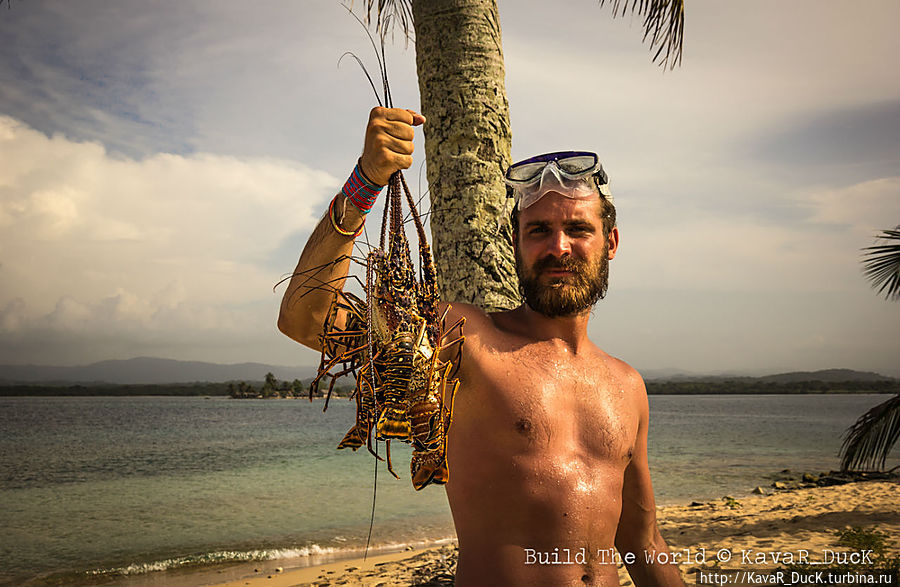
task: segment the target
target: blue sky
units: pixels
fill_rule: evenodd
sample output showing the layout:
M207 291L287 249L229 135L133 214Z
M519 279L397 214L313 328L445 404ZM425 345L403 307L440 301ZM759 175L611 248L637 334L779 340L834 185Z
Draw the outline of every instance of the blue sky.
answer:
M313 364L317 357L276 333L275 320L281 291L272 288L294 266L305 239L360 154L363 126L375 99L354 62L338 58L349 50L376 67L362 30L337 1L172 3L14 0L0 12L0 161L0 363L76 364L142 355L220 362L260 361L278 364ZM515 159L559 148L597 150L612 180L622 236L621 251L611 266L610 293L595 309L590 328L593 341L651 376L657 370L754 373L846 367L900 376L900 305L878 297L861 276L859 256L878 231L900 224L900 78L894 72L900 4L886 0L857 5L833 1L728 3L688 0L683 67L669 72L651 64L637 18L610 18L610 8L575 0L556 3L500 2ZM395 104L418 108L414 50L398 33L387 54ZM424 157L421 135L410 184L416 189Z

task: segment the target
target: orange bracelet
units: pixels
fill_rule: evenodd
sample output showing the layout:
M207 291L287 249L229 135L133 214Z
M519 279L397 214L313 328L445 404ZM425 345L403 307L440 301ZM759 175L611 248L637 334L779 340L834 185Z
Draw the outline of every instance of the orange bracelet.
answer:
M363 222L356 232L346 230L341 227L335 219L334 214L334 205L337 198L337 194L332 200L329 206L328 216L335 231L344 236L355 238L361 234L364 228L365 222L365 218L363 218Z

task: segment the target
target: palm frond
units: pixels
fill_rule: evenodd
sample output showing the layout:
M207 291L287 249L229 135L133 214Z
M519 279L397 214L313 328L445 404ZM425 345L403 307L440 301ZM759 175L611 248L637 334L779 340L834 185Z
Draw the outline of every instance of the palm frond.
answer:
M644 40L650 39L651 49L659 45L653 57L654 63L658 60L665 48L665 57L660 61L660 65L664 67L668 65L670 69L681 63L684 26L684 0L610 0L612 4L613 17L623 16L629 12L633 12L644 17ZM602 7L609 0L598 0Z
M658 47L653 57L654 62L659 61L661 66L673 68L681 63L684 26L684 0L599 0L601 6L611 1L613 17L622 16L630 12L643 16L644 40L650 39L651 48ZM398 24L407 40L411 37L410 32L414 30L411 0L366 0L367 24L371 24L373 7L375 11L376 32L391 30ZM665 56L660 59L665 49Z
M841 470L845 471L859 468L865 465L879 470L883 469L888 455L894 445L900 437L900 393L892 398L874 407L861 416L845 433L841 451Z
M878 294L885 293L885 298L889 300L900 300L900 224L893 230L883 230L877 238L889 241L896 241L861 249L866 251L863 255L863 274L871 283L873 288L877 289Z
M399 26L407 42L411 37L410 32L414 31L411 0L366 0L366 23L371 25L373 8L376 9L375 17L376 31L384 35L388 30L393 34L393 26Z

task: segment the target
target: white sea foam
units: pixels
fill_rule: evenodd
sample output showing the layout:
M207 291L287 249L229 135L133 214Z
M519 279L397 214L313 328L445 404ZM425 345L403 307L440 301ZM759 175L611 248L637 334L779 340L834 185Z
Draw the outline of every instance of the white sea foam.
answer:
M342 559L362 555L364 547L343 548L323 547L317 544L295 548L258 549L243 551L219 551L197 555L178 557L144 563L135 563L124 566L92 570L85 574L92 576L130 576L154 572L167 571L193 566L213 565L223 563L266 561L294 559ZM382 553L421 548L429 546L439 546L453 542L456 538L448 537L435 540L402 542L395 542L378 545L369 549L369 553ZM297 566L321 564L321 560L297 560Z
M266 549L242 551L220 551L202 554L171 558L163 560L145 563L136 563L124 566L90 571L89 575L99 576L122 575L132 575L176 569L189 566L237 562L267 561L318 556L325 556L334 555L341 550L329 547L322 547L316 544L298 548Z

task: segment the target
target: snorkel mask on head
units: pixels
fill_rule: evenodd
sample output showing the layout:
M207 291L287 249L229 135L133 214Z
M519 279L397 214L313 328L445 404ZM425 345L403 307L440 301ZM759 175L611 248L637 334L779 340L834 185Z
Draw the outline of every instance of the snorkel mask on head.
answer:
M607 176L595 153L576 151L565 151L539 155L511 165L506 171L505 182L512 190L519 210L527 208L536 202L547 193L552 191L574 199L587 199L601 195L608 200L612 199Z

